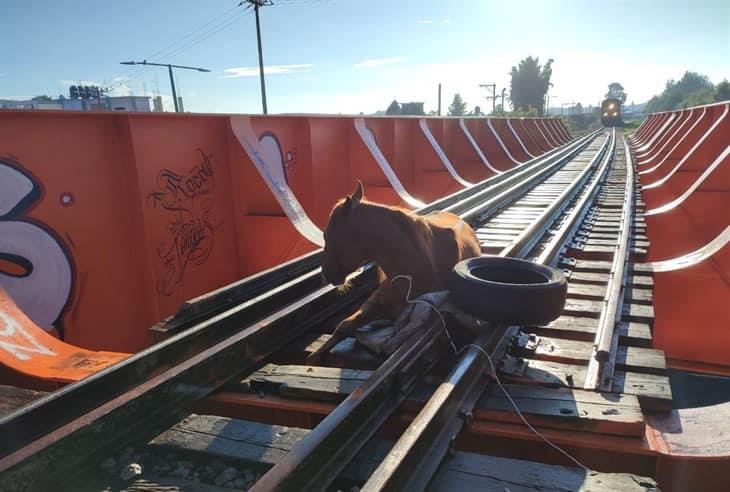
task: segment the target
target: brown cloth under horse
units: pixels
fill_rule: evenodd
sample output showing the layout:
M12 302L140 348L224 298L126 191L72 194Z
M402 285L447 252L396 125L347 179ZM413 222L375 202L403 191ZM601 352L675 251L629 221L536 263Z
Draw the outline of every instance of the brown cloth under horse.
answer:
M423 216L416 215L407 210L364 200L362 183L358 182L357 188L353 194L339 201L332 210L324 235L325 239L322 273L325 279L335 285L343 284L347 275L368 261L374 261L379 267L379 286L357 311L339 324L328 341L309 358L309 362L316 362L342 339L354 335L357 329L377 319L396 319L405 306L409 283L407 279L394 279L400 275L412 278L411 300L427 292L444 290L454 265L459 261L481 255L481 249L475 232L468 224L452 213L439 211Z

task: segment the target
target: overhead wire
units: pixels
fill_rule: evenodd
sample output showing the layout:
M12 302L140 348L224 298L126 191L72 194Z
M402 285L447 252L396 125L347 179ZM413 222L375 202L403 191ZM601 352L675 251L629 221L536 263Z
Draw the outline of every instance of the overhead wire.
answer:
M242 16L250 12L242 8L232 16L228 16L232 11L240 8L240 3L235 6L216 16L210 21L172 43L145 58L145 59L158 58L159 62L163 63L167 61L196 45L233 24ZM123 85L128 82L137 78L149 67L145 66L131 68L113 78L116 79L123 76L123 80L119 80L117 84L110 86L110 89L114 89ZM226 15L227 19L220 19ZM176 47L181 41L183 44ZM208 30L203 30L208 26Z

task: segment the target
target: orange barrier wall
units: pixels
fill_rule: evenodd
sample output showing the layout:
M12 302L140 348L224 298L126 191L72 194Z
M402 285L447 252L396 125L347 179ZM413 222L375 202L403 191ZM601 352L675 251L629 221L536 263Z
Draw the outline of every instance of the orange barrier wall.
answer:
M545 135L541 128L538 128L536 121L532 118L530 119L522 119L521 122L522 126L529 132L535 142L538 146L542 152L546 152L555 147L548 139L547 135Z
M683 124L690 118L691 112L690 110L679 111L679 116L669 126L661 137L656 141L654 145L644 152L636 155L637 159L642 160L650 157L664 147L665 143L666 143L675 136L678 129L683 128Z
M670 272L655 273L654 305L655 309L654 343L657 348L662 348L675 364L702 367L706 364L725 367L730 372L730 330L730 247L726 246L704 262L689 268ZM651 243L648 257L652 261L660 261L678 257L699 249L716 237L730 224L730 158L726 158L686 200L667 212L647 215L647 233ZM730 143L730 120L725 119L705 140L663 185L643 191L647 211L666 204L679 197L690 187ZM640 175L642 185L655 182L659 178L667 175L720 117L725 107L721 104L708 107L707 122L699 123L678 148L655 173Z
M213 115L39 111L0 111L0 283L35 323L69 343L90 349L133 352L152 343L148 327L174 312L187 300L315 249L291 223L232 129L230 115ZM334 201L352 191L358 178L364 182L367 196L376 201L404 205L354 127L354 117L316 116L250 116L249 121L271 172L285 181L312 222L323 229ZM364 119L402 184L416 198L429 201L462 188L448 172L419 127L419 118L369 118ZM477 181L490 174L475 158L474 150L458 130L458 118L427 118L428 127L462 178ZM486 127L484 119L465 119L475 140L494 165L504 169L512 166Z
M464 133L457 118L442 119L442 147L453 164L461 176L468 181L475 183L495 174L483 163ZM465 119L464 124L474 140L478 142L476 132L471 129L469 123L472 119ZM484 124L484 119L475 119L473 127ZM500 161L506 160L506 156L500 152Z
M664 158L670 158L669 154L681 155L685 154L689 149L686 142L689 138L692 131L704 121L710 119L705 110L698 110L694 109L687 112L687 116L673 131L671 136L661 145L654 146L646 156L641 157L637 156L637 163L640 170L648 170L661 164ZM684 143L685 149L682 154L680 147Z
M521 162L525 162L531 158L525 153L520 144L519 144L507 125L507 119L492 119L492 124L502 140L514 157Z
M465 125L475 139L481 150L491 164L497 169L501 171L507 170L511 168L515 165L507 156L490 130L487 126L485 120L481 119L465 119Z
M648 125L645 132L636 135L635 139L634 144L638 146L645 144L653 135L655 132L659 131L664 123L671 115L668 113L662 113L657 116L652 124Z
M531 154L538 155L544 152L544 151L532 133L524 124L524 119L511 119L511 124Z
M573 138L565 125L564 121L561 119L553 119L552 121L556 124L562 136L563 136L564 142L570 141Z
M637 138L641 137L645 133L649 127L653 125L655 121L658 116L657 114L651 114L641 123L634 133L634 137Z

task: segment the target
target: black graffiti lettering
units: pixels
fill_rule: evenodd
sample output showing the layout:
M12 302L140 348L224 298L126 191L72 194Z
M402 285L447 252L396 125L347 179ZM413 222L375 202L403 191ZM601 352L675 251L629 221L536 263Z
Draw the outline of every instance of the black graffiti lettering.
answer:
M158 175L158 190L148 194L148 202L154 207L159 206L170 213L169 221L167 225L168 239L158 246L157 253L162 261L163 273L157 284L158 293L170 296L175 288L183 280L188 264L202 265L209 257L213 249L216 226L212 224L210 214L214 206L213 192L215 183L212 156L199 149L201 160L185 175L180 175L168 169L161 170Z

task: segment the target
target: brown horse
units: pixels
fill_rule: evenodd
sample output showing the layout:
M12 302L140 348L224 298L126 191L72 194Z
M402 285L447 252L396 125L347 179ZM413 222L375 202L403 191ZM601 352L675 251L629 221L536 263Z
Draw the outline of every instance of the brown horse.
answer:
M390 283L398 275L410 276L412 280L411 300L427 292L445 289L448 277L457 261L481 255L481 249L474 230L457 216L447 212L437 212L424 216L418 216L405 209L370 202L364 199L362 182L358 182L357 188L353 194L339 201L333 209L324 233L325 243L322 272L325 279L335 285L343 284L347 275L367 261L374 261L379 267L379 286L356 312L341 322L327 342L309 358L309 362L316 362L343 338L354 335L358 328L377 319L395 319L405 306L409 283L406 278Z

